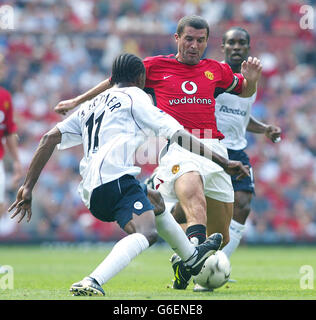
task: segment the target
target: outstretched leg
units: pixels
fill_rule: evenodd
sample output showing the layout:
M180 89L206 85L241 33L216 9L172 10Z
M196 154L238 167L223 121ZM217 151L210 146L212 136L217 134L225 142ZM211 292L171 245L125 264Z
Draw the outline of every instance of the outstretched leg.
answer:
M74 295L104 295L104 292L101 286L107 282L123 269L137 256L151 245L157 240L157 234L155 226L155 217L153 211L147 211L139 215L133 214L133 218L125 225L124 229L129 235L117 242L109 254L92 273L81 281L72 285L70 291L74 293Z

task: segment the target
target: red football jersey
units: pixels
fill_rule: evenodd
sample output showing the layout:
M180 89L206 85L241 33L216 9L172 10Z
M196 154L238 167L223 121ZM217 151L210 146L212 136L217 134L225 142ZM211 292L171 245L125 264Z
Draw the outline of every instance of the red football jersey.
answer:
M218 94L225 92L236 94L242 93L242 84L244 77L240 74L234 74L228 64L223 63L210 59L203 59L196 65L190 65L184 64L176 60L175 55L172 54L167 56L146 57L143 62L146 68L146 82L145 87L147 92L153 95L157 107L173 117L189 131L201 138L212 138L223 139L224 135L217 129L215 114L215 99Z
M9 92L3 88L0 87L0 159L2 159L4 155L4 147L2 143L2 140L3 136L14 133L16 132L17 128L13 118L13 112L12 101L11 96Z

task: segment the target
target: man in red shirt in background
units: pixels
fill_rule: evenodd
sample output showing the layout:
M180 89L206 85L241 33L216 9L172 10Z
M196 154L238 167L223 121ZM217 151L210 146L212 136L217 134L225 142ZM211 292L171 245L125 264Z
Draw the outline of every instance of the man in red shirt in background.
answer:
M18 145L16 132L17 128L13 118L13 108L11 95L8 91L1 87L0 88L0 217L5 211L4 202L5 204L5 175L3 159L5 154L5 145L13 160L13 173L12 186L15 187L22 176L22 167L19 159L18 152ZM4 57L0 54L0 80L3 76L2 73L4 61Z
M143 60L146 68L146 87L158 108L172 116L190 132L204 141L211 149L228 158L227 149L219 142L224 137L221 132L217 130L215 115L215 98L219 93L227 92L246 97L252 96L255 91L262 68L260 61L256 58L250 58L242 63L241 74L234 74L228 65L211 59L202 59L209 35L209 27L207 22L199 16L188 16L180 19L175 35L178 51L176 55L150 57ZM168 151L161 159L154 184L155 188L160 191L166 202L179 201L185 213L188 227L186 231L188 237L202 243L206 238L206 226L208 235L217 232L222 233L224 238L223 245L229 243L229 227L233 212L234 194L230 177L212 161L205 162L200 156L193 157L172 144ZM94 97L110 87L110 80L107 79L89 91L73 99L60 102L55 108L56 112L63 114L85 101ZM172 263L175 274L173 289L185 289L190 281L190 275L186 274L178 257L172 257Z

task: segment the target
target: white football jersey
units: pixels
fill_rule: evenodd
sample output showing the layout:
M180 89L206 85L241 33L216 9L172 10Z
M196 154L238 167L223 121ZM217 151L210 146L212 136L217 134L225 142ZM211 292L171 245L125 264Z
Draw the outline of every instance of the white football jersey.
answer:
M246 98L240 97L240 96L227 93L223 93L216 98L215 113L217 124L218 129L224 134L225 138L221 141L228 149L237 150L241 150L247 147L247 141L245 135L251 112L251 108L256 99L256 93L250 97Z
M82 179L78 189L82 199L88 208L90 207L90 199L93 189L127 174L135 176L139 174L141 169L135 165L135 153L138 147L145 141L148 136L162 136L169 139L177 131L184 128L174 119L153 106L147 94L142 90L136 87L127 87L125 88L112 88L100 94L93 99L82 104L78 110L57 125L62 134L61 144L57 148L64 149L83 143L84 156L80 163L80 172Z

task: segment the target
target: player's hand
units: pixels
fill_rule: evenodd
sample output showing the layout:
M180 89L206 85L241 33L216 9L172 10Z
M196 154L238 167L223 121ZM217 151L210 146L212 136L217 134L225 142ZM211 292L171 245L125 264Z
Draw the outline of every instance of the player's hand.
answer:
M270 139L271 141L275 143L276 142L281 138L281 128L277 126L272 125L268 125L266 128L264 134L265 132L266 137Z
M248 176L249 178L250 176L249 166L248 165L244 165L239 161L237 161L229 160L224 170L225 170L225 172L232 176L237 175L236 179L239 180L240 180Z
M73 109L77 106L78 103L77 103L76 99L70 99L68 100L64 100L60 102L54 107L54 111L57 113L64 115L66 115L68 111L72 110Z
M11 216L11 219L17 216L17 215L21 215L18 221L18 223L22 221L26 214L27 216L27 222L31 221L32 211L31 207L32 203L32 191L28 189L24 186L21 186L18 191L15 202L10 206L8 210L9 212L15 208L15 210Z
M256 83L260 78L262 70L262 66L261 62L258 58L254 57L248 57L247 61L243 61L241 67L241 72L245 78L248 82Z

